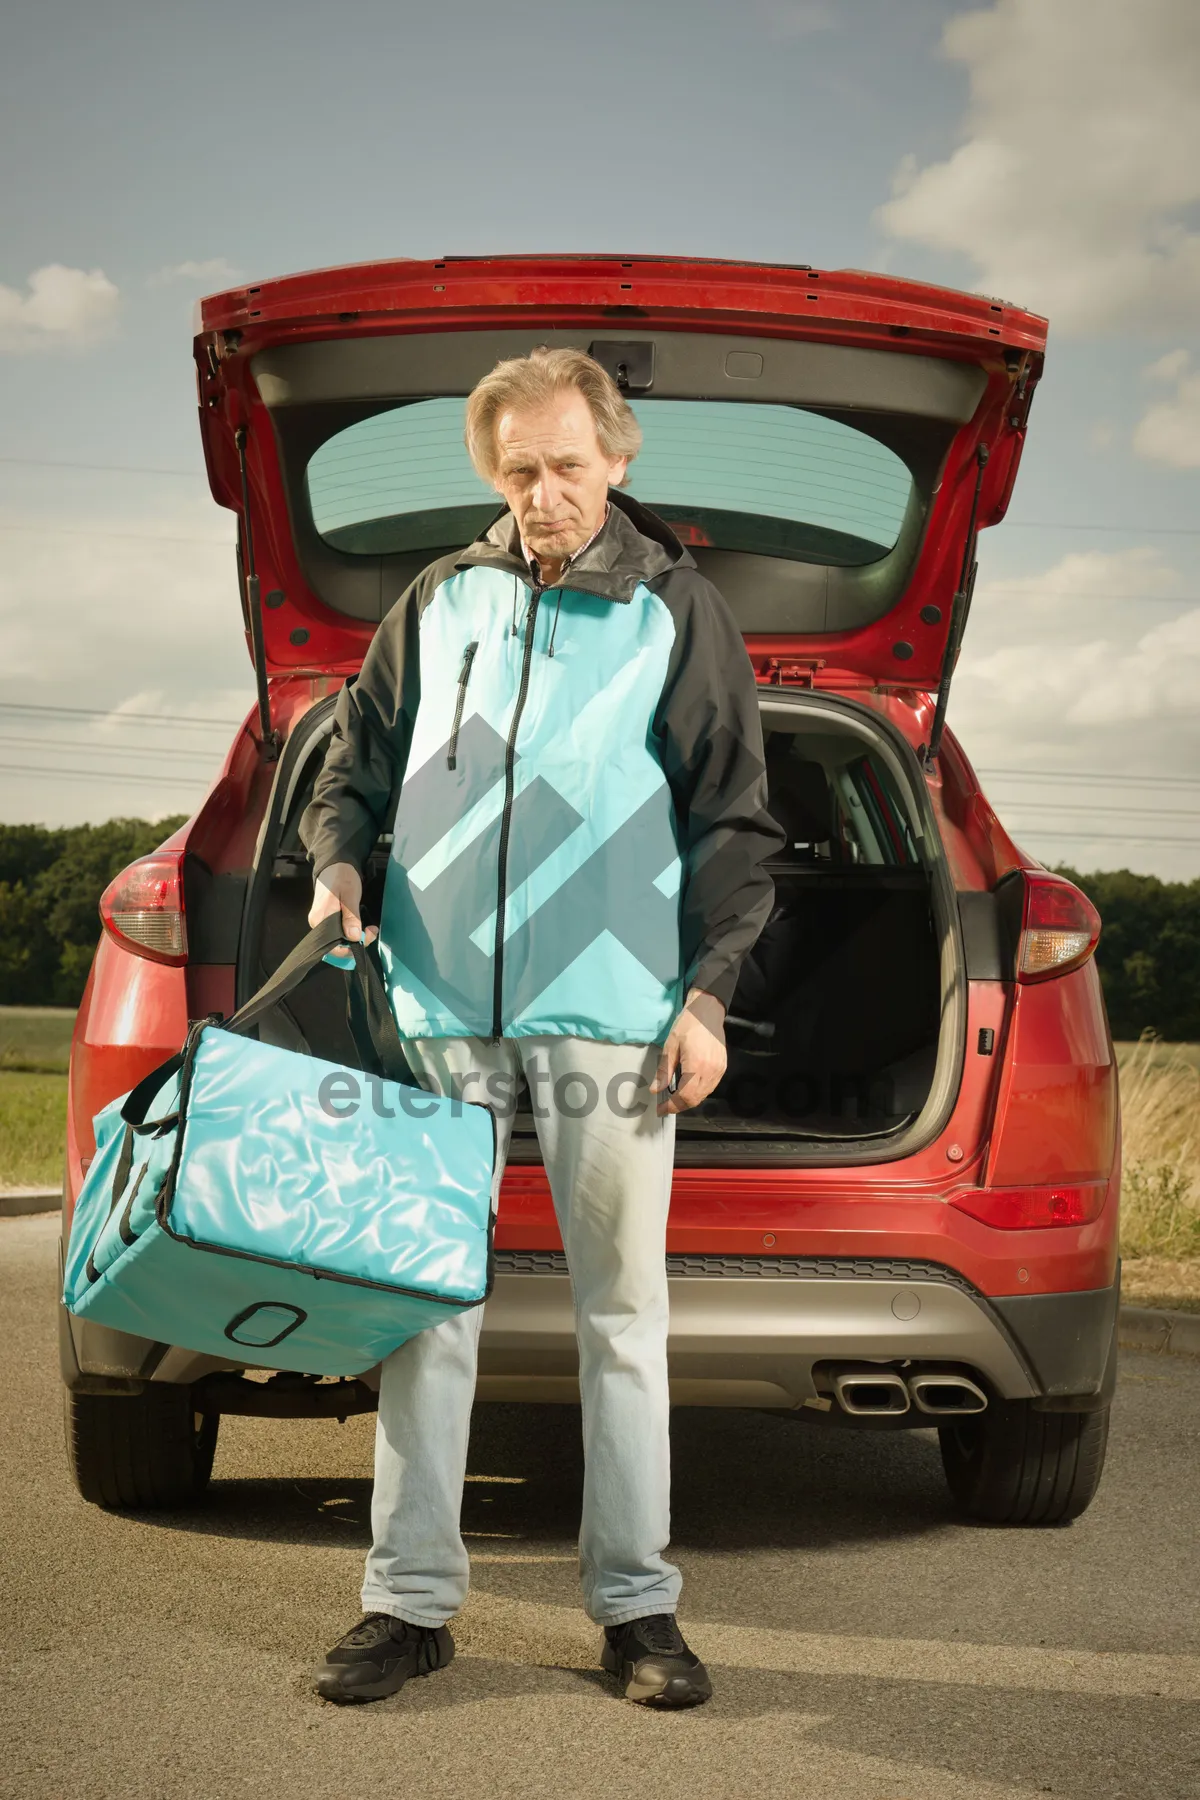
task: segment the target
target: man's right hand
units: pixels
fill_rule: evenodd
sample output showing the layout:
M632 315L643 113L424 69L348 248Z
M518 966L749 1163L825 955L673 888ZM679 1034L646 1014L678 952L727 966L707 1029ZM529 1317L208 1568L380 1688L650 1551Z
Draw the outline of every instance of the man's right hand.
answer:
M350 863L335 863L325 868L314 884L314 900L308 916L309 927L315 927L329 917L340 912L344 936L351 942L360 941L369 945L378 935L378 928L371 926L364 931L360 915L362 892L362 879L358 870Z

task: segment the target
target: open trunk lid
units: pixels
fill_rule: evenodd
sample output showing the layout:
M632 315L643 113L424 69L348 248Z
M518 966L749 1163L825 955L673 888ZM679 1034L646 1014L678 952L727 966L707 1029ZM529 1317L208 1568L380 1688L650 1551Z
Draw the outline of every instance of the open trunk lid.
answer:
M224 293L201 302L195 347L202 434L213 497L238 514L243 616L252 654L262 674L354 672L381 618L422 566L472 539L502 504L471 472L461 441L462 399L497 359L543 344L576 344L610 368L643 422L645 449L632 468L631 492L664 516L732 606L761 680L833 687L935 690L952 667L969 603L975 531L1003 518L1015 477L1045 344L1045 320L999 301L861 272L640 257L543 256L401 261L300 275Z

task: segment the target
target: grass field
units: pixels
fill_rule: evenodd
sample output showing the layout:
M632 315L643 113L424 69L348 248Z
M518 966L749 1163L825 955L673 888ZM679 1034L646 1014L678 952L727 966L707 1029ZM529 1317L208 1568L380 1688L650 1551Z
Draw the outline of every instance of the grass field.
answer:
M0 1187L57 1187L62 1180L66 1113L67 1080L65 1075L0 1070Z
M1123 1120L1122 1246L1125 1294L1142 1303L1200 1309L1200 1044L1173 1045L1145 1037L1141 1042L1117 1044ZM69 1009L0 1007L0 1187L54 1185L61 1179L68 1053L74 1016Z
M1200 1067L1194 1054L1196 1046L1169 1046L1144 1038L1139 1044L1119 1048L1123 1144L1122 1211L1122 1253L1128 1259L1159 1257L1179 1261L1194 1260L1200 1277Z
M69 1008L0 1006L0 1071L16 1071L29 1073L66 1074L75 1013Z
M0 1187L57 1187L62 1177L68 1058L75 1011L62 1008L0 1007Z
M1126 1256L1122 1264L1122 1300L1126 1304L1200 1313L1200 1258L1176 1259L1154 1256L1131 1258Z

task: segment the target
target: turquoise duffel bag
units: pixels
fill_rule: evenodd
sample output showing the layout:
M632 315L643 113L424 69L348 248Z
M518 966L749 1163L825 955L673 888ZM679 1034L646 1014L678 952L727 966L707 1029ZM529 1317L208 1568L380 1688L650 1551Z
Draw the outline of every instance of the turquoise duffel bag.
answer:
M215 1016L192 1024L183 1049L95 1116L96 1151L77 1200L65 1268L64 1302L71 1313L142 1337L258 1367L330 1375L359 1374L422 1329L484 1301L491 1289L496 1130L491 1108L413 1086L380 976L363 945L354 944L349 1009L357 1045L383 1074L352 1069L244 1036L343 939L337 915L309 933L256 995L226 1022Z

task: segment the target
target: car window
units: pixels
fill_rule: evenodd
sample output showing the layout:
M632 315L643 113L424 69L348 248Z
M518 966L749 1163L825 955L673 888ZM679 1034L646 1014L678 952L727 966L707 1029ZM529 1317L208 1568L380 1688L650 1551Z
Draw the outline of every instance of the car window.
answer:
M848 567L869 563L885 555L896 543L913 488L910 472L900 457L863 431L798 407L737 402L639 399L631 403L644 432L643 450L632 465L628 491L670 521L686 543ZM351 554L386 555L465 542L482 530L503 503L473 472L462 440L464 400L441 397L388 408L333 435L314 452L307 467L307 491L315 529L332 547Z
M842 770L837 784L845 826L845 835L854 861L892 866L912 866L919 862L917 846L905 809L897 794L892 773L883 760L868 754L857 759Z

